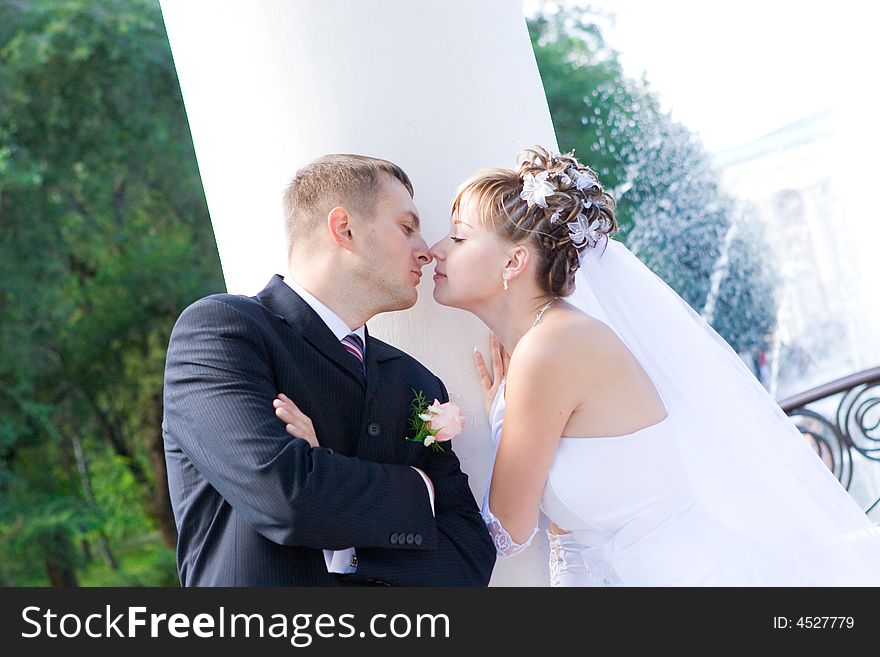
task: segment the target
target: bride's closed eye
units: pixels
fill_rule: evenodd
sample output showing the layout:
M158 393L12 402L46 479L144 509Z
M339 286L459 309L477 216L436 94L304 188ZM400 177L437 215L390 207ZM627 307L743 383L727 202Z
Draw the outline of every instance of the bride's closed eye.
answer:
M463 238L461 238L454 236L450 236L450 239L455 243L459 243L465 241Z

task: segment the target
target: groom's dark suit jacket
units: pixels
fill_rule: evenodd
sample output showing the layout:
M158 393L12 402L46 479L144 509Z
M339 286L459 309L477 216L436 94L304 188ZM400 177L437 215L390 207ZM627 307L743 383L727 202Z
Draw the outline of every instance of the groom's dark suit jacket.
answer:
M487 585L496 553L457 458L447 442L443 454L406 439L414 390L423 392L428 400L449 398L441 381L411 356L366 334L367 380L364 384L358 365L312 308L276 275L256 298L223 294L204 298L183 311L172 332L166 361L163 432L170 493L178 531L177 561L181 584L193 586L257 586L379 584L412 586ZM312 421L321 446L312 450L306 441L289 436L274 414L272 399L283 391ZM344 576L328 573L321 549L342 549L355 546L358 572ZM422 469L434 484L436 516L432 515L426 484L412 466Z

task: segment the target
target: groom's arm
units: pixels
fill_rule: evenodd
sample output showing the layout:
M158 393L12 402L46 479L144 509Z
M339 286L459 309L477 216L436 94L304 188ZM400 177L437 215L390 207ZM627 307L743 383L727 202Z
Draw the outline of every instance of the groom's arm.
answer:
M437 532L423 479L408 465L381 464L341 455L327 448L311 448L306 440L289 437L275 415L272 401L277 393L272 360L258 322L226 301L209 298L196 303L183 312L172 332L166 363L164 432L169 443L179 448L191 461L195 469L253 529L275 543L337 550L354 545L368 547L389 546L389 535L402 527L423 537L424 546L436 544ZM403 549L421 549L406 544Z
M404 586L484 586L488 584L496 558L496 551L469 486L467 475L462 472L459 460L452 449L451 442L445 442L443 452L431 453L426 464L420 466L434 485L437 543L425 550L411 551L357 547L358 564L356 573L344 576L345 580ZM442 403L448 401L448 393L441 380L437 379L441 394L439 398ZM421 491L421 496L427 499L427 492Z

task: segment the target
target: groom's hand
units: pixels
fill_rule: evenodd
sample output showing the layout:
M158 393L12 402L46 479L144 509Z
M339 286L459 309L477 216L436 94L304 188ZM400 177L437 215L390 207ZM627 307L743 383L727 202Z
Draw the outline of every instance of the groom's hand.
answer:
M484 394L484 406L488 415L499 387L504 380L510 356L493 333L490 338L490 347L493 373L490 378L482 353L475 347L474 351L474 360Z
M312 448L320 446L318 441L311 419L303 413L298 408L287 396L282 393L277 396L273 401L276 416L285 424L285 430L292 436L306 440Z

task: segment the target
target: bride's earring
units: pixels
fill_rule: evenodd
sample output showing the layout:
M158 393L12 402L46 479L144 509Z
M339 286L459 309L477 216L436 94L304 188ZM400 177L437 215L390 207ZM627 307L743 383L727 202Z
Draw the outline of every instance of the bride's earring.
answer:
M503 272L503 284L504 290L508 290L509 289L508 278L509 274L507 269L506 268Z

